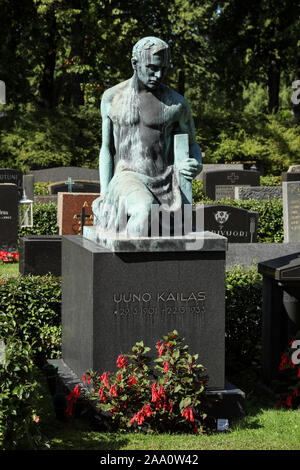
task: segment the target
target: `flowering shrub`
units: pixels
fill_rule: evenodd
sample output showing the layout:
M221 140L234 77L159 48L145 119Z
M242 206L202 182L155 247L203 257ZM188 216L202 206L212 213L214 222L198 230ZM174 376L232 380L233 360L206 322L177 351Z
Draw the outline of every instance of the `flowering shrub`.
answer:
M110 429L141 429L145 431L156 431L165 432L178 431L199 433L203 430L207 400L205 393L208 378L205 374L206 369L201 365L197 363L197 355L189 355L187 345L183 346L183 341L175 330L156 344L158 356L154 361L154 368L151 359L147 354L151 349L144 346L143 341L136 343L129 354L119 356L117 360L118 371L113 374L106 371L100 375L92 371L88 371L83 377L83 382L86 387L87 395L94 403L99 412L101 419L107 423ZM68 397L69 405L67 410L71 413L73 404L79 396L80 391L76 388Z
M19 261L19 254L17 253L11 253L3 251L0 251L0 262L1 264L8 263L15 263Z
M283 393L280 398L276 405L278 407L287 407L292 408L296 407L300 405L300 364L296 364L295 359L296 350L292 346L295 340L296 339L300 340L300 331L293 340L291 340L288 347L282 355L280 364L279 365L279 369L282 374L281 381L281 387L283 386L287 392ZM299 354L298 355L298 359L300 359Z

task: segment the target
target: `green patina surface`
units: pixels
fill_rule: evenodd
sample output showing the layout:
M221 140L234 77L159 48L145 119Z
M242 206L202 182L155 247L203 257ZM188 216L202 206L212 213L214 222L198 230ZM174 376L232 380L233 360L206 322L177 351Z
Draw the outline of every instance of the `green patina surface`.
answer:
M121 231L130 236L145 235L149 228L151 207L155 204L163 205L173 211L181 207L183 203L192 203L191 180L201 171L202 165L200 148L196 141L194 124L189 104L184 97L163 84L170 61L170 47L162 40L151 36L140 40L133 48L132 59L133 74L132 78L109 89L104 93L101 104L102 126L102 142L99 167L100 171L101 196L93 203L94 223L105 231Z

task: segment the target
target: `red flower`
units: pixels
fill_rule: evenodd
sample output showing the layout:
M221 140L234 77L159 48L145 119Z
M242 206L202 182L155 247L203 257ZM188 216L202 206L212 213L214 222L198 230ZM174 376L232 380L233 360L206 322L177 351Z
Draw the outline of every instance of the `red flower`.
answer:
M188 420L192 422L196 421L194 419L192 408L188 407L183 411L182 416L184 417Z
M135 383L136 385L136 380L134 376L133 376L129 378L129 386L132 387Z
M110 387L109 394L111 396L117 397L116 396L118 395L117 392L115 385L113 385Z
M157 343L158 353L159 357L161 357L163 353L164 349L164 343L160 341Z
M106 386L108 388L109 388L108 375L110 375L106 372L105 372L101 375L100 380L103 381L105 387Z
M160 386L158 391L158 395L160 398L164 398L165 401L166 398L165 392L162 386Z
M142 411L143 411L145 416L147 417L151 417L151 416L153 413L151 407L151 405L149 404L146 405L146 403L143 407Z
M120 368L125 367L126 370L127 360L126 356L124 356L120 355L117 360L117 367Z
M169 364L167 361L164 361L163 364L164 367L163 372L166 373L168 372Z
M138 425L142 425L142 422L143 424L145 418L142 410L138 412L137 412L130 421L131 424L133 424L135 420L136 421Z
M157 391L156 386L157 388L157 383L155 382L151 385L152 397L151 402L155 402L154 403L158 401L159 399L160 401L160 397Z

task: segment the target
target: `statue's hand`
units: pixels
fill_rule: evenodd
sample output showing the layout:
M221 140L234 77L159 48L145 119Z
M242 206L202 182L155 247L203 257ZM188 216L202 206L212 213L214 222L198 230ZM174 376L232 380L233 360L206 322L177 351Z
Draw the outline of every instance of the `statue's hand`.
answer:
M191 181L193 179L198 175L202 168L202 164L198 162L195 158L186 158L188 159L182 161L177 167L179 171L186 179Z

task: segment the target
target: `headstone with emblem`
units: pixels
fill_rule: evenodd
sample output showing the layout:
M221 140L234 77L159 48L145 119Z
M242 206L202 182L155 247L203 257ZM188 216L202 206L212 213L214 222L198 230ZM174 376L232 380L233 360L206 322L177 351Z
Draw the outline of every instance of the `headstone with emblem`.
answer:
M224 205L205 205L203 208L204 214L202 219L204 224L204 230L224 236L227 238L229 243L253 243L257 242L258 213L241 208Z
M205 195L212 200L218 200L227 198L234 199L235 195L235 186L260 186L260 174L258 171L248 170L221 170L217 171L211 171L203 174L203 190Z
M58 195L58 214L57 219L59 230L59 235L81 235L83 223L87 226L93 225L92 201L93 202L99 194L93 193L60 193Z
M17 246L18 234L18 203L19 199L18 194L18 189L15 184L5 183L0 184L0 250L12 253L13 252L17 252L18 248Z

